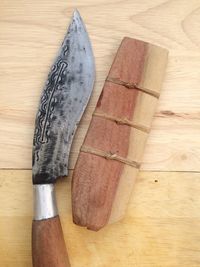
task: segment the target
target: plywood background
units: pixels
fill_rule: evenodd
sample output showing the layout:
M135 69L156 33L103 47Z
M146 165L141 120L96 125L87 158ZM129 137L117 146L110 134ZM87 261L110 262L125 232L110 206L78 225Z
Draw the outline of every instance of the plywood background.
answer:
M89 123L91 115L100 92L105 78L121 40L125 36L141 39L164 47L169 50L169 62L161 96L144 156L142 168L126 217L123 221L107 227L98 233L93 233L72 224L71 219L70 194L70 179L62 180L57 187L58 201L67 244L68 244L72 267L189 267L200 267L200 238L199 234L200 220L199 212L200 208L199 188L200 178L200 88L200 0L142 0L73 0L34 0L0 0L0 7L0 170L0 266L10 267L14 266L27 267L31 266L30 227L32 214L31 163L31 153L34 119L40 94L50 66L62 40L74 8L78 8L87 26L93 45L97 69L97 77L95 89L88 108L77 132L71 154L70 166L72 170Z

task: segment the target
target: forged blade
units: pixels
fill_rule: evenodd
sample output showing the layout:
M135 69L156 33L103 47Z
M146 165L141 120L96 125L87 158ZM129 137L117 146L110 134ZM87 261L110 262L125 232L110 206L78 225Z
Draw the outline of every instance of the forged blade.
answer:
M49 73L48 78L41 97L38 113L36 117L35 130L33 144L33 164L32 168L33 174L33 183L37 184L54 183L57 178L68 174L68 160L72 141L78 124L86 107L94 85L95 75L95 68L94 59L90 42L86 29L78 11L76 10L73 15L72 20L57 57Z

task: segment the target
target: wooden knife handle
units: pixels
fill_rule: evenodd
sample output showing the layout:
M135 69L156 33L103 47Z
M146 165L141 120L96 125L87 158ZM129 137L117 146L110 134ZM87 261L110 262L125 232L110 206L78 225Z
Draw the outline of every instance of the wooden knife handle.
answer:
M33 267L70 267L69 259L66 248L59 216L48 219L40 220L33 220L32 229L32 253Z

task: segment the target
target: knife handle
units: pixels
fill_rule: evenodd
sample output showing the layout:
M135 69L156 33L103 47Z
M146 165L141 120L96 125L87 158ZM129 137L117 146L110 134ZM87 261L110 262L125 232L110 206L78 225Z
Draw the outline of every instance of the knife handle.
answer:
M41 220L33 220L32 229L32 253L33 267L70 267L70 265L64 239L61 225L59 216L49 219Z
M54 191L54 184L46 184L44 185L34 185L34 219L32 225L32 255L33 267L70 267L70 264L66 248L62 229L60 219L58 213Z

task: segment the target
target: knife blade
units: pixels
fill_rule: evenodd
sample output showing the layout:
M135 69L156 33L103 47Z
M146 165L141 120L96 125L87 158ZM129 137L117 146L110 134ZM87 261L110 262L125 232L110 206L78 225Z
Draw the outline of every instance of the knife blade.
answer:
M68 162L71 146L76 129L89 100L94 85L95 77L95 64L91 44L84 24L79 12L75 10L68 30L54 63L50 71L41 96L38 112L36 116L35 127L35 131L33 141L33 153L32 176L34 191L34 216L32 230L32 251L33 267L66 267L70 266L60 223L54 190L54 184L58 178L68 174Z

